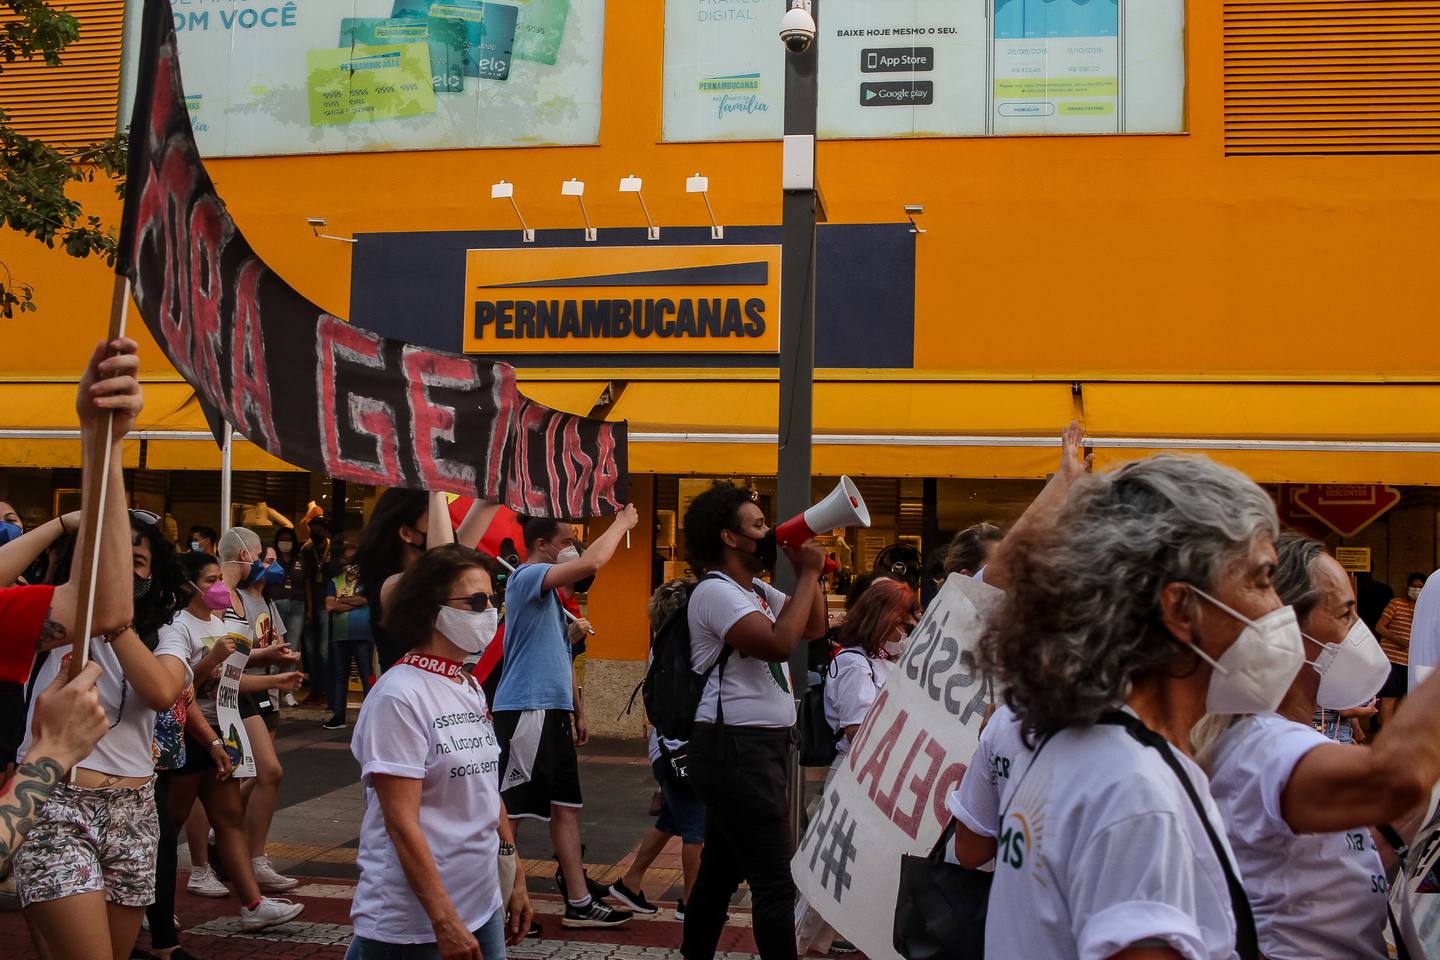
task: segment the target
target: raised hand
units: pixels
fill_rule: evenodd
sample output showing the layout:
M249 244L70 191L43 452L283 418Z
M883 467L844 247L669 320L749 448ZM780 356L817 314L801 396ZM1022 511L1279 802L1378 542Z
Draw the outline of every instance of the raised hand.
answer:
M133 428L135 420L143 408L143 395L137 376L138 370L137 343L129 338L120 338L108 343L102 342L97 345L82 377L77 392L76 408L82 427L92 427L99 423L101 414L106 411L114 412L111 439L120 440ZM117 355L106 358L112 349Z
M1057 475L1071 482L1092 468L1094 457L1093 453L1088 455L1083 454L1083 441L1086 431L1078 422L1073 420L1062 429L1062 453Z

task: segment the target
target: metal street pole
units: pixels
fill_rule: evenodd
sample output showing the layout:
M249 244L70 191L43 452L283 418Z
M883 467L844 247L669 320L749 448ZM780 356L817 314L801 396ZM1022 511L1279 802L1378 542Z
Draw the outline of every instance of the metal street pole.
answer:
M802 512L811 505L811 460L814 345L815 251L817 200L814 159L818 101L818 35L803 52L786 51L780 314L778 470L776 516L781 522ZM798 704L808 686L808 645L802 641L791 654L789 663L792 688ZM792 772L791 788L794 841L798 848L803 816L803 777L797 761ZM788 563L780 563L775 572L777 587L792 595L796 585L794 572ZM818 2L811 1L811 14L818 19Z

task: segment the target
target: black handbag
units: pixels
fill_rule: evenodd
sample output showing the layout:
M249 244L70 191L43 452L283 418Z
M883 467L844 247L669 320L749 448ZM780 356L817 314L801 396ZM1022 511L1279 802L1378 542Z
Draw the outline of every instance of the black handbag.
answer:
M958 821L953 816L928 857L902 856L893 931L893 947L906 960L980 960L984 955L986 917L990 890L994 874L988 871L972 870L944 861L947 845L953 843Z

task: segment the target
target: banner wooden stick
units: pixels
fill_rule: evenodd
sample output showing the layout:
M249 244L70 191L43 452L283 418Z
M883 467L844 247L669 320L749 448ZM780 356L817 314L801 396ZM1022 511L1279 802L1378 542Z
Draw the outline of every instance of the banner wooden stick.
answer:
M83 505L83 530L86 549L79 557L77 604L72 632L73 642L69 676L73 679L88 659L88 645L92 630L97 582L96 577L104 509L108 492L112 450L113 411L105 411L99 419L98 428L82 452L82 463L91 465L91 481ZM116 274L107 343L124 336L130 293L129 278ZM84 402L91 402L91 398L84 398Z

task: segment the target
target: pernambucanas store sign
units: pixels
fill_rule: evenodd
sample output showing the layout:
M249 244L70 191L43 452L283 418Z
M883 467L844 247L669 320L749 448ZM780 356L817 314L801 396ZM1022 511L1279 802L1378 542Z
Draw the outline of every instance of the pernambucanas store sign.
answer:
M779 245L714 246L471 249L467 253L464 351L473 353L778 353L780 260Z

